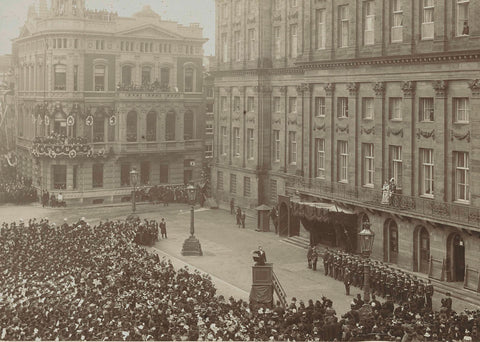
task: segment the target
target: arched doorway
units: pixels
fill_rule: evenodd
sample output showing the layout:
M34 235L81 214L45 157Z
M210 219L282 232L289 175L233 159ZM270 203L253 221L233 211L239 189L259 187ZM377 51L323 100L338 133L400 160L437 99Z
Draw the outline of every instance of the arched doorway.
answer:
M286 203L282 203L280 204L279 213L279 235L282 236L288 236L288 208Z
M450 273L450 277L447 276L447 280L455 282L464 282L465 264L465 244L459 233L453 233L448 236L447 242L447 259L449 264L446 271Z
M413 257L414 255L413 271L419 272L423 273L428 274L429 269L430 255L430 235L427 229L423 226L420 226L415 229L414 234L414 250Z
M397 263L398 261L398 228L396 222L392 219L387 219L384 225L384 262Z

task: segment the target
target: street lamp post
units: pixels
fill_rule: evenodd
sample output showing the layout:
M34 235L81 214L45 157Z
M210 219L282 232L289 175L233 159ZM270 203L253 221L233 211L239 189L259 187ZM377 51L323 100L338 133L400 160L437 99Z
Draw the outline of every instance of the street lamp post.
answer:
M370 303L370 288L369 283L370 271L369 258L371 254L373 247L374 238L375 234L370 228L371 224L368 222L363 222L362 230L359 234L360 244L361 248L361 252L364 259L364 299L365 303Z
M136 210L136 187L138 179L138 172L134 167L130 172L130 180L133 186L132 205L132 215L135 214Z
M203 254L199 240L195 237L194 232L195 234L194 227L194 205L196 192L196 188L191 184L186 187L189 201L191 205L190 214L190 236L184 242L182 250L182 255L189 256L202 256Z
M194 205L195 199L196 189L193 185L189 184L186 189L187 191L189 202L191 204L191 208L190 211L191 215L190 230L191 236L194 236Z

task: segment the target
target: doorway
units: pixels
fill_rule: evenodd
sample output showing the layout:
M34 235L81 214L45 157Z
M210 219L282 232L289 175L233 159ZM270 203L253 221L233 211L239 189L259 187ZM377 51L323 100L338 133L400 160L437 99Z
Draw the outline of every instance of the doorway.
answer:
M428 274L429 270L430 254L430 247L429 234L428 230L424 227L422 227L419 233L419 272L423 273Z
M282 236L288 236L288 208L286 204L282 202L280 205L279 212L279 235Z
M454 282L463 282L465 273L465 244L461 236L457 233L453 233L448 237L447 242L447 259L449 263L448 271L450 271L450 276L448 280Z

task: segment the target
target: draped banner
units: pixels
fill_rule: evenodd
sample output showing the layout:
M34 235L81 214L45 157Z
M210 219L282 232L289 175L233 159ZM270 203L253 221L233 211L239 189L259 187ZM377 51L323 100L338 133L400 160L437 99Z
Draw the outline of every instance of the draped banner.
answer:
M271 285L253 285L251 289L250 296L250 302L260 303L267 304L272 304L273 302L273 286Z

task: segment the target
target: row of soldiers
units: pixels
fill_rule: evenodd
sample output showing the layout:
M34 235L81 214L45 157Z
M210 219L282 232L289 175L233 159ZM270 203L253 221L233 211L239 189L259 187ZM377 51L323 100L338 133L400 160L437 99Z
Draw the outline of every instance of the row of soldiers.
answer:
M381 262L369 259L365 259L360 256L336 250L331 250L327 248L323 256L323 261L325 274L345 283L346 293L349 294L349 286L352 285L363 290L364 282L364 266L368 265L370 269L369 275L369 287L372 293L385 297L391 297L397 304L408 303L418 308L424 308L430 311L432 310L432 298L434 291L433 286L429 280L426 282L402 271L391 267Z

